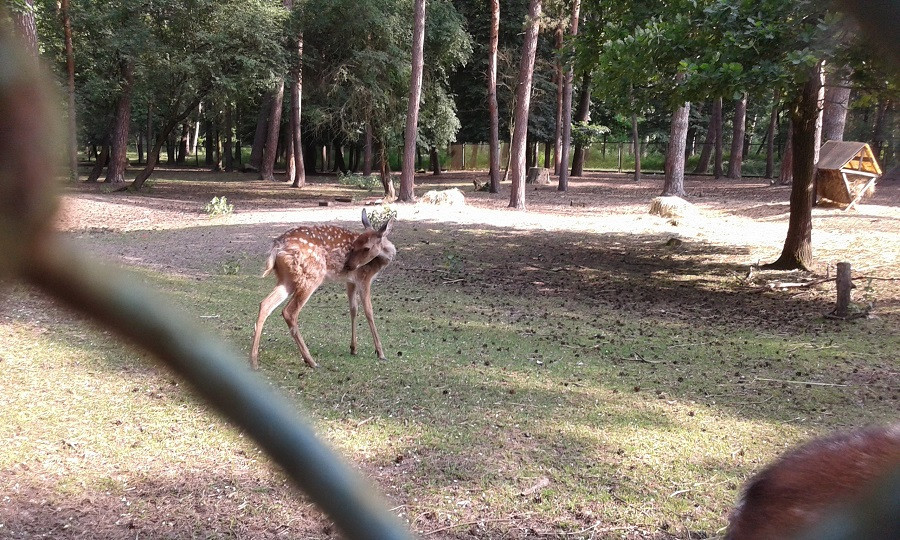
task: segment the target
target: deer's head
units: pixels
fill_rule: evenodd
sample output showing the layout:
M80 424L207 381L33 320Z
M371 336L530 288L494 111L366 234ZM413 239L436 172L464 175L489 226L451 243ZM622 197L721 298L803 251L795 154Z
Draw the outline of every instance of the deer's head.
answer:
M396 253L396 248L388 238L393 226L393 217L384 223L378 230L373 229L364 210L362 210L362 222L366 229L353 242L344 267L344 271L353 271L377 258L393 259Z

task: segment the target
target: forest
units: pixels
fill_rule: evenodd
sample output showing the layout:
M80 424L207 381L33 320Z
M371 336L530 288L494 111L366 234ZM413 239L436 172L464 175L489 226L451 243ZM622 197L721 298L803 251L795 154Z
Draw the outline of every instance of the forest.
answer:
M894 352L900 347L898 115L900 59L891 4L797 0L667 0L604 2L593 0L121 0L5 0L0 9L0 309L0 538L400 538L479 539L502 538L747 539L788 514L778 504L741 523L735 512L755 476L792 448L836 434L860 432L860 443L887 447L871 462L844 451L825 465L806 463L804 492L840 494L845 478L886 478L900 467L899 372ZM265 257L290 240L335 251L334 235L352 238L331 277L340 283L280 293L282 269ZM855 515L817 508L797 528ZM881 526L878 501L868 500L870 532Z

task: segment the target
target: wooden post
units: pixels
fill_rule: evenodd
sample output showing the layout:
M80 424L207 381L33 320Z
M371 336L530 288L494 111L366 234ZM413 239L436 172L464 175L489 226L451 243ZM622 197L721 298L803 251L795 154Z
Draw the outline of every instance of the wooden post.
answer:
M837 266L836 284L837 288L837 295L836 306L834 312L834 317L846 318L849 313L850 294L852 285L851 278L851 267L850 263L844 262L839 262Z

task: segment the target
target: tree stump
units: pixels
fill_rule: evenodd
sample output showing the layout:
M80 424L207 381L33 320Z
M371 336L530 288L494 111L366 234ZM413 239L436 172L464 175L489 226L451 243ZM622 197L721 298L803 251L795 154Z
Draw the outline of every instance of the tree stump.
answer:
M549 168L533 167L528 170L526 181L527 184L546 185L550 185L550 172Z
M836 306L832 314L838 318L847 318L849 314L849 308L852 284L851 277L851 267L850 263L844 262L839 262L837 266L836 286L837 292Z

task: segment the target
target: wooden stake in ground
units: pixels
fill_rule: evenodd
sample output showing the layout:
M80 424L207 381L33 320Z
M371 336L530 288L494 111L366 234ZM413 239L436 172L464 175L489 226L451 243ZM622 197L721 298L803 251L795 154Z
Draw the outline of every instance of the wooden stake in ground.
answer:
M837 263L836 286L837 284L837 295L836 306L833 315L839 318L847 318L850 300L850 294L852 286L851 277L851 267L850 263L845 262Z

